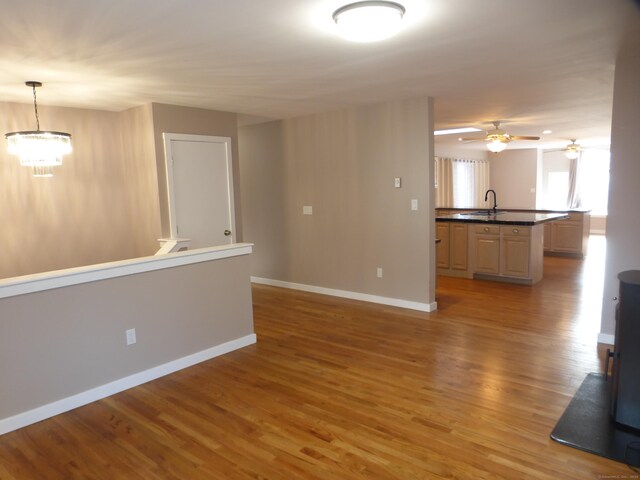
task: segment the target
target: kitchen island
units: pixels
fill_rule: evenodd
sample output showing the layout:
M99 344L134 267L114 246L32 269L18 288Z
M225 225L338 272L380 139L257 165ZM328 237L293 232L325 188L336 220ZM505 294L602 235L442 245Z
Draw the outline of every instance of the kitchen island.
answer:
M437 260L438 274L470 278L480 278L532 285L543 278L544 224L566 218L567 213L547 213L520 211L482 210L473 212L440 214L436 215L436 238L440 240L437 252Z

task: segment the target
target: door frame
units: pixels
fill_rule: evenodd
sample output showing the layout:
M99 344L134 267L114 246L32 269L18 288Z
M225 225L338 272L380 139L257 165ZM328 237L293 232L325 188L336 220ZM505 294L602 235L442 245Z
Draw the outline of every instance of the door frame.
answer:
M177 219L175 203L175 196L173 166L173 153L171 143L173 141L183 141L224 144L226 156L226 166L228 191L230 226L231 233L230 238L230 243L235 243L235 216L233 178L231 137L210 136L206 135L185 134L169 133L163 132L163 137L165 160L165 166L167 186L167 196L169 216L170 238L175 239L179 238L177 231Z

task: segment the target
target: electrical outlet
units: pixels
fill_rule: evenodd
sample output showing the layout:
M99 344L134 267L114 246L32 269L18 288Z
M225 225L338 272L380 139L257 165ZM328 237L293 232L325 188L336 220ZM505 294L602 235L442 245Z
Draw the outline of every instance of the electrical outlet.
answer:
M383 276L383 269L380 267L378 267L377 270L377 276L378 278L382 278Z
M394 184L395 188L401 188L401 179L400 177L396 177L394 180Z
M417 211L418 209L418 200L416 199L412 199L411 202L411 210L413 211Z
M135 344L137 341L136 336L136 332L135 328L131 329L126 330L126 344L129 345Z

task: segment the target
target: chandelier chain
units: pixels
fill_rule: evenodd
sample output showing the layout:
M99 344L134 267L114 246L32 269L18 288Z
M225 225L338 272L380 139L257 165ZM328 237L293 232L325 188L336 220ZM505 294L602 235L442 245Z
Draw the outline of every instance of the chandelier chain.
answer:
M33 91L34 102L34 106L36 121L36 130L40 132L39 120L37 104L36 91L36 84L32 85Z

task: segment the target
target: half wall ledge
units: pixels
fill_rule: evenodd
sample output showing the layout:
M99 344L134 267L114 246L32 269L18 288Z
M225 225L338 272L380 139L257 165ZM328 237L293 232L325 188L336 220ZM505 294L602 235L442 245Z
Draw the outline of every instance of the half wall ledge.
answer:
M0 386L0 435L133 387L195 364L255 343L250 276L251 244L234 244L221 247L213 247L11 278L0 281Z
M84 283L168 268L219 259L251 254L253 243L238 243L227 245L190 250L162 255L157 255L79 267L9 278L0 280L0 298L3 298Z

